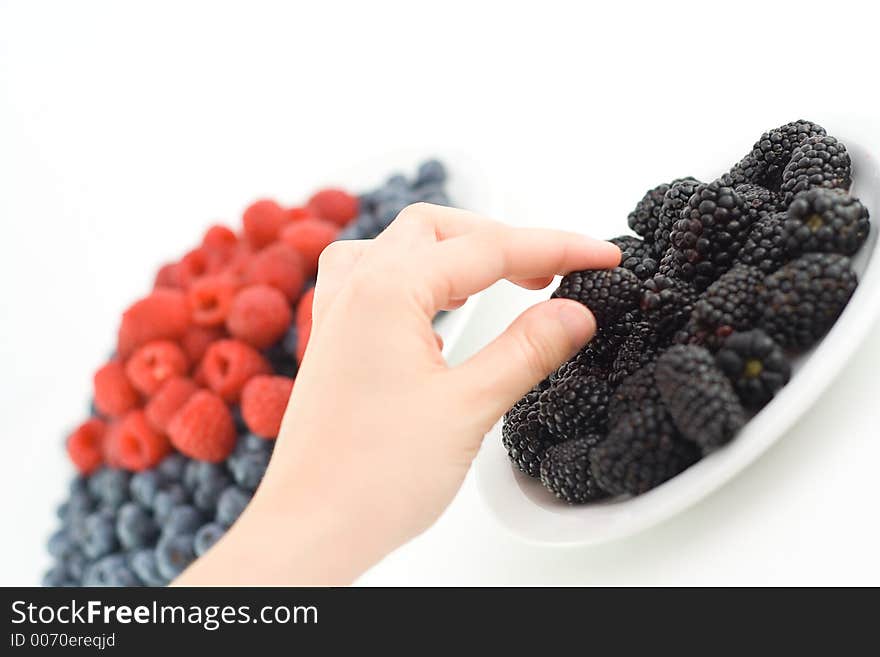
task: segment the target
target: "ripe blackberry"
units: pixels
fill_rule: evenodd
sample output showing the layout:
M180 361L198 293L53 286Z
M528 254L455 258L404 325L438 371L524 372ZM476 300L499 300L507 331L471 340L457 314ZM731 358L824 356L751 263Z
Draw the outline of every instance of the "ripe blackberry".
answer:
M851 160L845 146L833 137L827 136L816 136L806 140L795 149L789 162L784 169L780 188L785 206L789 205L797 193L816 187L848 190L851 184Z
M674 180L664 197L658 216L658 223L654 235L653 243L656 257L662 257L670 245L669 237L674 223L678 220L682 211L697 188L701 183L697 179L690 177Z
M631 229L649 242L654 242L654 233L658 226L658 220L664 197L671 185L667 183L663 183L647 191L644 196L638 203L635 208L628 216L628 224Z
M782 172L791 159L794 150L808 139L826 134L824 128L808 120L797 120L764 133L754 145L751 151L733 170L746 173L748 181L773 189L778 189L782 179Z
M753 328L759 313L755 304L758 288L763 281L764 275L759 269L746 265L738 264L726 272L717 280L696 300L691 318L692 330L699 343L716 347L728 336L735 331L743 331Z
M698 444L705 453L726 444L745 423L745 414L729 380L718 368L710 352L700 346L672 346L656 360L655 379L660 393L675 424L684 437Z
M570 504L580 504L602 498L607 495L596 483L591 471L589 455L593 447L602 440L602 436L593 435L567 441L548 448L540 467L540 475L542 484L558 498Z
M758 326L765 331L784 348L799 349L807 348L828 331L843 310L858 283L856 275L852 270L849 258L836 254L813 253L804 255L786 265L765 279L758 302L761 314Z
M658 338L654 333L651 325L646 322L640 322L637 329L621 344L614 359L608 379L612 386L619 385L626 377L640 369L655 359L658 349Z
M674 222L670 235L671 245L661 259L659 270L661 274L670 275L692 283L698 290L703 290L722 273L730 268L746 237L752 218L745 205L744 199L732 188L716 182L699 186L689 200L678 221Z
M647 402L637 410L620 417L605 440L592 450L590 456L592 473L601 488L613 495L642 494L680 473L699 459L699 451L692 443L682 440L675 426L662 406Z
M539 390L533 390L524 397L505 414L502 426L502 442L512 463L521 471L531 477L539 477L540 462L547 448L555 442L547 429L540 420L538 409Z
M621 249L621 259L620 266L634 273L641 281L651 277L656 273L658 265L652 246L645 241L633 236L620 236L607 240Z
M611 395L608 410L609 426L612 426L623 416L638 410L647 403L659 405L663 403L654 378L655 362L652 361L623 379Z
M771 273L789 260L786 234L784 230L785 213L776 213L765 216L757 221L752 227L737 257L738 262L756 267L765 274Z
M862 245L867 237L870 227L867 209L860 201L841 190L833 189L815 188L797 194L789 206L784 226L789 254L794 256L810 252L830 252L853 256Z
M752 225L757 221L769 214L776 212L779 204L779 199L772 191L759 185L749 184L742 184L735 186L735 190L742 198L745 204L745 208L749 215L749 224Z
M661 336L670 335L676 330L685 324L690 316L697 294L690 284L659 273L643 283L640 304L641 310L646 320L655 327L657 334Z
M721 370L728 376L743 403L750 408L761 409L789 381L791 369L783 351L767 334L759 329L745 332L737 332L728 337L716 355L716 361Z
M588 270L573 272L564 276L558 288L552 293L552 298L566 298L578 301L588 307L594 315L598 326L603 327L608 325L625 312L633 310L637 307L641 282L635 274L621 267L608 270Z
M573 374L555 381L539 395L538 410L541 424L546 427L555 442L580 438L593 434L603 434L607 427L607 415L610 390L607 380L594 376L580 376Z

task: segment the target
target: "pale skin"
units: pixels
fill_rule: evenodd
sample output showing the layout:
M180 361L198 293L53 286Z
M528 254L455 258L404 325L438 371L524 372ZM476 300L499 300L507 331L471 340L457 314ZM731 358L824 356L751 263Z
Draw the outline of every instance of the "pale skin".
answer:
M595 333L595 321L588 309L573 300L547 300L526 310L496 339L464 363L451 368L444 360L431 321L437 311L459 307L467 298L504 278L531 290L549 286L554 275L576 270L608 268L618 265L621 253L614 245L577 234L545 229L513 228L469 212L418 203L405 209L377 240L335 242L321 255L314 301L312 333L266 476L245 512L221 540L174 581L175 585L344 585L433 524L458 491L487 432L516 400L581 348Z

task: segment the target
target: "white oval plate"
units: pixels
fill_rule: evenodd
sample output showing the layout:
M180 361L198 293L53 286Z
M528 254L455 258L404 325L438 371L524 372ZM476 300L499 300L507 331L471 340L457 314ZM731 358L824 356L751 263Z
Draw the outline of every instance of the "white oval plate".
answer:
M880 259L877 255L880 226L880 166L861 143L841 137L852 157L854 173L853 193L868 207L873 225L868 240L852 262L861 282L849 303L831 330L817 346L794 361L792 379L767 406L754 416L729 445L705 458L669 481L641 496L578 506L567 505L554 497L536 480L523 475L510 464L501 442L501 422L487 436L476 462L477 485L481 495L500 522L519 537L532 542L559 545L591 545L627 536L648 528L682 511L721 486L762 454L814 403L863 341L880 309ZM523 309L535 302L534 294L520 294Z

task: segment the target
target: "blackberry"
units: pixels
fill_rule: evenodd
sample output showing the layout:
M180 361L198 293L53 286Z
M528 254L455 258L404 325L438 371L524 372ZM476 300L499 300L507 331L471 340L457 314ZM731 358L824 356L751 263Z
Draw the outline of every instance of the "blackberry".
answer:
M663 183L647 191L635 208L628 216L628 226L635 232L649 242L653 242L664 197L671 185L667 183Z
M637 410L624 415L615 423L606 439L590 451L591 472L601 488L613 495L636 495L644 493L680 473L699 459L699 450L692 444L682 440L675 426L661 405L646 403Z
M806 140L794 150L791 160L783 171L781 187L784 205L788 207L797 193L816 187L848 190L851 184L851 161L845 146L834 138L829 136L816 136Z
M559 286L552 294L552 298L564 298L576 300L589 308L594 315L598 326L607 326L622 314L637 307L640 286L641 282L635 274L621 267L608 270L587 270L570 273L563 277Z
M812 252L828 252L854 256L866 239L870 228L867 208L859 201L842 190L817 188L798 193L789 206L784 227L790 255Z
M679 218L688 201L701 183L697 179L690 177L675 180L664 196L658 216L658 224L654 234L653 242L656 257L662 257L670 245L670 233L674 224Z
M743 331L753 328L758 316L758 310L755 304L758 288L763 281L764 275L758 268L740 264L727 271L698 298L694 305L691 321L701 344L708 344L717 347L721 341L735 331Z
M612 426L623 416L639 410L647 403L659 405L663 403L654 378L655 362L652 361L623 379L619 386L615 389L610 398L608 411L609 425Z
M579 438L592 434L601 434L605 432L607 423L607 410L610 391L608 382L604 379L593 376L584 377L572 375L555 381L544 391L540 393L538 405L540 420L557 442Z
M641 322L637 330L620 345L612 365L609 380L612 386L618 385L628 376L653 361L657 354L658 343L651 327L647 322Z
M745 414L729 380L718 368L711 354L701 346L672 346L657 359L655 371L655 379L662 398L676 426L684 437L698 444L705 453L726 444L745 423Z
M579 439L571 440L549 447L540 466L541 483L558 498L570 504L580 504L599 499L607 494L597 485L592 474L589 457L592 448L601 441L602 437L597 435L591 435Z
M658 263L651 245L637 237L629 236L621 236L607 240L616 245L621 251L621 259L620 266L634 273L641 281L653 276L657 272Z
M806 120L797 120L764 133L754 145L750 153L733 169L745 173L748 181L773 189L778 189L781 183L783 170L792 158L794 150L808 139L827 135L823 127Z
M689 283L677 280L669 276L659 274L643 283L641 295L640 308L647 321L653 326L660 336L671 335L674 331L683 326L690 316L698 294Z
M784 224L786 216L784 213L776 213L762 217L752 226L746 239L737 257L740 263L756 267L765 274L771 273L789 260L786 234L784 230Z
M555 442L548 429L540 420L538 406L540 390L533 390L524 397L505 414L502 426L502 443L506 450L511 461L520 471L529 476L537 478L540 474L540 462L547 448Z
M846 305L858 283L856 275L852 270L849 258L836 254L815 253L804 255L784 266L764 280L758 302L761 314L758 325L784 348L803 349L810 346L829 330Z
M759 409L769 402L773 397L790 379L791 369L783 351L767 334L759 329L745 332L737 332L728 337L723 346L716 355L716 361L721 370L728 376L743 403L750 408Z
M716 181L709 184L699 186L689 200L680 217L673 225L670 235L671 245L661 259L659 270L661 274L670 275L692 283L698 290L703 290L722 273L730 268L746 237L752 218L745 205L744 199L732 188Z
M767 188L752 184L741 184L734 187L735 190L742 198L745 204L746 211L749 215L749 224L752 225L757 221L768 215L777 211L779 205L777 196Z

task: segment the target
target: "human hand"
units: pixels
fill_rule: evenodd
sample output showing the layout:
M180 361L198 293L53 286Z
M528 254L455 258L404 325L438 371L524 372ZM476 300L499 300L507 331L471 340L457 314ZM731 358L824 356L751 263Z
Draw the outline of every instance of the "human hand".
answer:
M461 210L418 204L406 208L389 228L374 241L334 242L322 253L314 301L311 337L267 473L251 504L226 536L182 575L177 584L261 584L348 583L383 556L430 526L456 494L486 433L513 403L585 344L596 330L591 312L577 302L560 299L544 301L523 312L504 333L462 365L448 367L431 324L437 311L459 307L471 296L503 278L532 290L548 286L554 275L580 269L616 267L621 256L617 246L562 231L510 227Z

